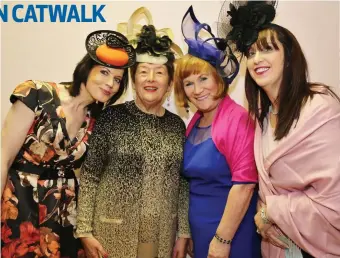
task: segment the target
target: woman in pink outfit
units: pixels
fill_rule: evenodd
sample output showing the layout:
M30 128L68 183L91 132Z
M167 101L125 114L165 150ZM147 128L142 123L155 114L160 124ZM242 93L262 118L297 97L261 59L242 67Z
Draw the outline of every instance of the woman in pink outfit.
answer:
M264 258L298 257L314 257L321 258L340 257L340 100L328 86L308 82L307 62L298 42L292 33L283 27L271 23L275 16L275 5L264 2L258 3L251 3L241 6L232 6L229 13L233 27L228 35L228 39L234 41L239 51L247 57L247 69L245 86L247 99L249 103L249 112L256 118L255 149L255 159L259 175L260 199L255 220L258 230L262 237L262 254ZM253 19L245 21L240 15L246 15L253 13ZM252 27L252 34L248 29Z

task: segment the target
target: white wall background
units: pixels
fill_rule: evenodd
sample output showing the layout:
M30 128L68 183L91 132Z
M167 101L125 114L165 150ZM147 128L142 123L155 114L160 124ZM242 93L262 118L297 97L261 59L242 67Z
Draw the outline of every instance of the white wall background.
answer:
M186 54L187 49L181 34L181 21L184 14L190 5L193 5L196 15L200 21L212 24L217 21L219 11L223 1L161 1L152 1L70 2L58 1L58 4L86 4L90 6L94 4L107 4L102 14L106 19L107 23L52 23L48 22L42 23L18 23L10 22L1 24L1 125L10 106L9 96L16 85L25 80L32 79L51 81L55 82L70 81L76 64L86 53L84 42L87 35L94 30L105 29L115 30L118 22L126 22L134 10L142 6L147 7L152 14L154 23L157 28L171 27L175 36L175 41ZM275 23L286 27L293 32L299 41L306 55L310 69L311 80L325 83L339 89L339 2L321 1L279 1ZM233 84L230 93L233 98L239 103L246 106L244 95L244 75L245 67L243 63L240 74ZM189 118L183 110L178 110L171 98L170 110L181 115L185 121ZM53 4L57 2L2 2L1 4ZM130 89L124 99L132 99L132 93Z

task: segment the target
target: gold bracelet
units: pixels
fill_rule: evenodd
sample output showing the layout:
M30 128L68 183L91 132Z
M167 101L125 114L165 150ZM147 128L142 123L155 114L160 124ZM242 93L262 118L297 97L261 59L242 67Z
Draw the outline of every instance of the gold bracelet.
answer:
M262 207L260 211L261 218L263 223L266 224L271 224L271 221L267 218L264 208Z
M222 238L219 236L218 236L217 232L214 237L220 242L224 244L231 244L231 241L233 240L226 240Z

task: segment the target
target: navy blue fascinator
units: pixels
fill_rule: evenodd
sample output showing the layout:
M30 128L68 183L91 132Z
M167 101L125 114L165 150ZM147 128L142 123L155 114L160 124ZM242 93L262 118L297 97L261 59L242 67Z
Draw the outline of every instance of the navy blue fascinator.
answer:
M182 31L185 41L188 45L188 53L191 55L206 61L214 67L226 83L230 84L236 76L239 70L239 63L237 59L234 55L232 51L225 38L221 38L215 37L212 32L211 28L208 24L199 22L194 13L192 5L185 14L182 21Z

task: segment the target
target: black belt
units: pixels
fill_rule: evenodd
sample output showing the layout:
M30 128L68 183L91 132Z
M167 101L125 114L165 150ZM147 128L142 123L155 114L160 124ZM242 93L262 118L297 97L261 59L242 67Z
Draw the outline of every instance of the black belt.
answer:
M41 180L55 179L62 178L71 179L75 179L76 177L73 169L69 169L61 167L59 168L38 166L31 163L20 163L16 162L12 164L11 168L15 170L22 171L22 172L27 173L38 175Z

